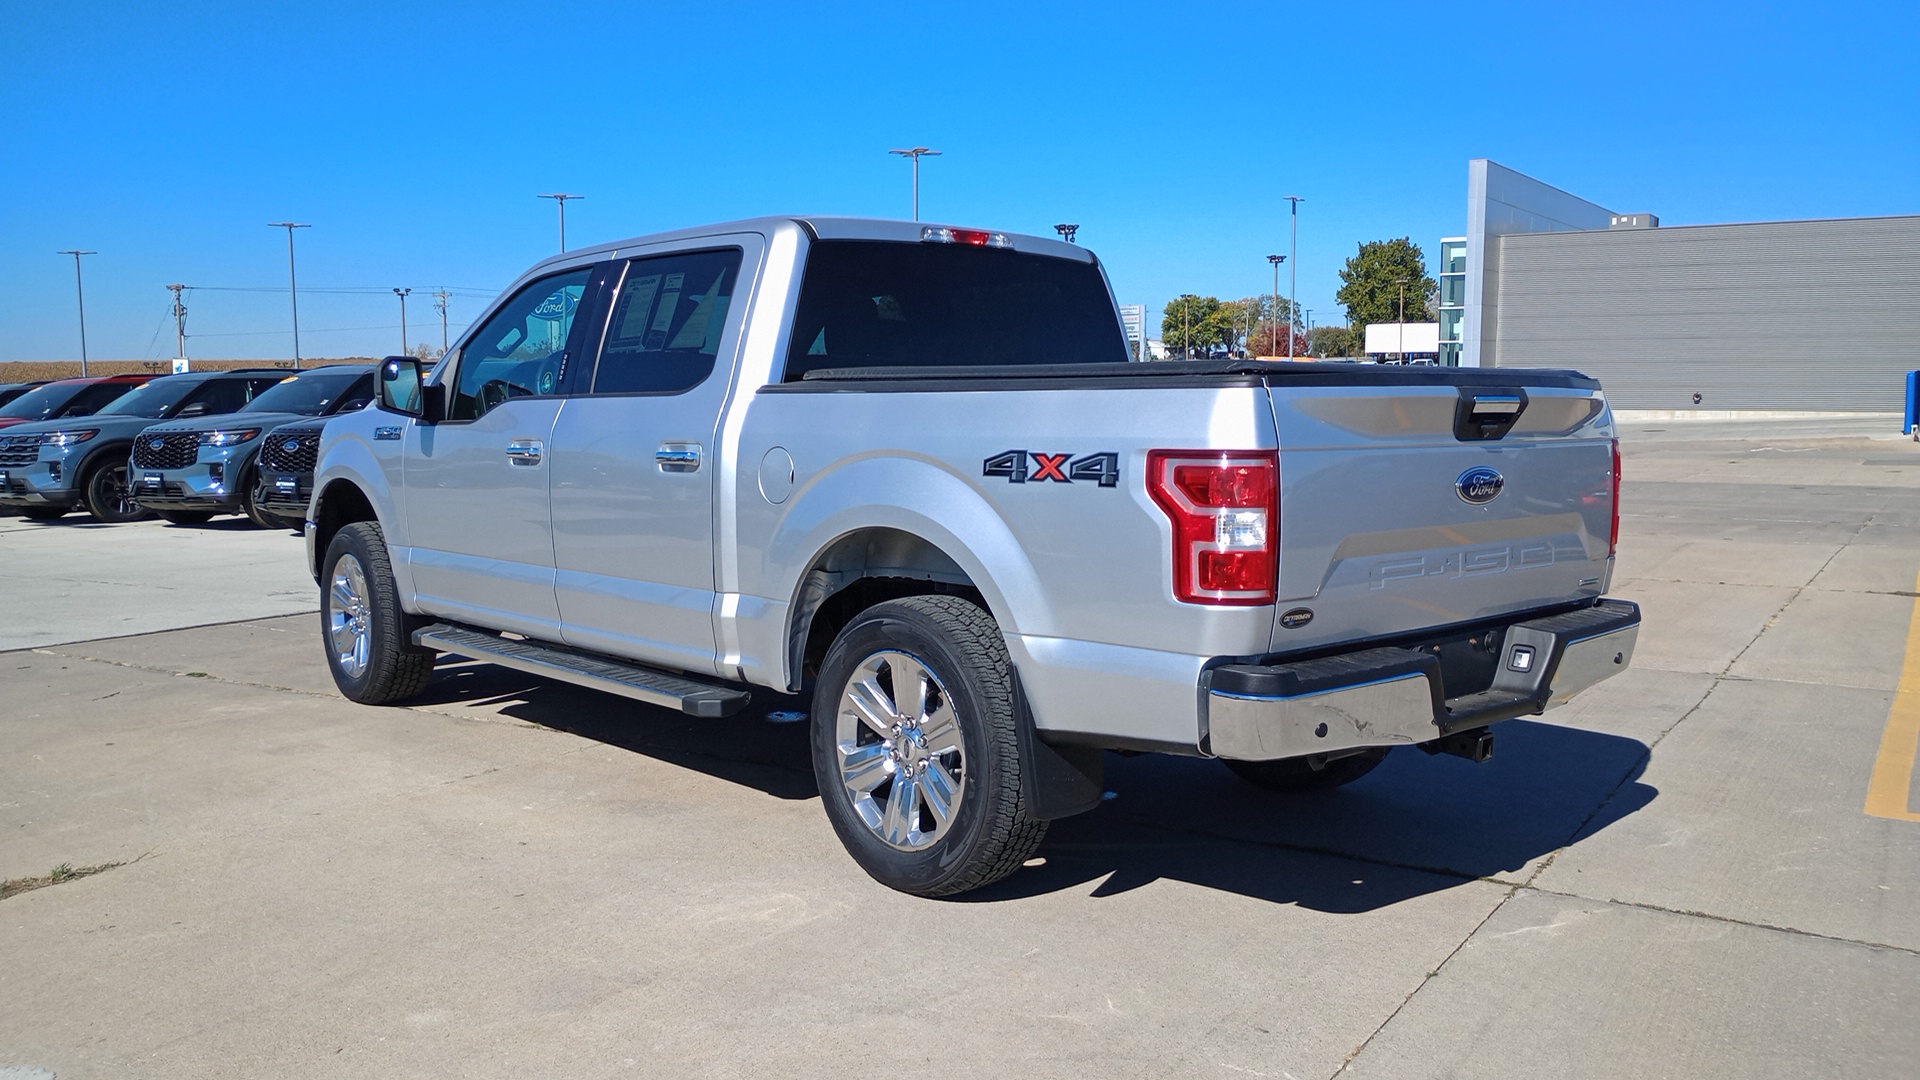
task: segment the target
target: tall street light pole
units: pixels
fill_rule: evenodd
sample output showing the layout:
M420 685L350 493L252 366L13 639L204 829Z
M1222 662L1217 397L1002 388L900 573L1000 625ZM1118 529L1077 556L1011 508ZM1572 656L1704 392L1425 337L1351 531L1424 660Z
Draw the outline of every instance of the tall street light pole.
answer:
M401 355L409 355L406 313L406 298L412 291L410 287L404 288L395 287L391 290L399 297L400 303L402 338L402 346Z
M94 254L98 252L79 250L64 250L56 253L74 256L76 271L76 286L79 312L82 374L84 378L88 373L88 362L84 310L84 294L81 267L81 256Z
M442 357L448 350L448 306L451 293L443 288L433 294L435 298L435 308L441 319L443 334L443 342Z
M297 279L295 271L294 238L294 229L312 226L308 224L290 222L269 223L270 227L281 227L287 229L288 240L290 292L292 311L293 339L293 368L297 371L301 369L301 360L298 333L297 292Z
M1283 197L1291 203L1292 242L1291 253L1294 257L1290 273L1291 280L1290 289L1291 308L1288 315L1289 332L1288 337L1290 360L1294 359L1294 339L1293 328L1298 309L1297 304L1297 210L1299 202L1304 201L1303 197L1289 195Z
M1273 293L1275 306L1275 316L1277 321L1280 314L1280 296L1278 284L1278 274L1280 265L1287 260L1288 256L1273 254L1266 257L1273 267L1274 277ZM1289 341L1291 354L1291 333L1289 329Z
M564 193L549 193L537 195L541 198L547 198L555 200L559 210L559 249L562 254L566 251L565 232L565 202L570 199L576 199L585 197L584 195Z
M1406 357L1404 350L1404 302L1405 286L1410 279L1404 275L1395 279L1399 287L1397 338L1400 359L1404 361Z
M916 147L909 149L891 149L889 153L911 158L913 163L913 218L916 222L920 219L919 198L919 166L921 156L938 156L943 152L925 147Z

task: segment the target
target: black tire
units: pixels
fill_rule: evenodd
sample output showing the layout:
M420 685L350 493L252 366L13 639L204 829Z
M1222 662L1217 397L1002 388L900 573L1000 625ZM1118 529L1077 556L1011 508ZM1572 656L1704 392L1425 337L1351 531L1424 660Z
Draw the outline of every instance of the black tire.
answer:
M84 484L85 502L89 512L98 521L105 523L123 523L146 519L153 513L134 501L129 480L129 470L126 461L104 461L90 471Z
M1228 768L1245 781L1270 791L1293 794L1303 794L1331 790L1362 778L1384 761L1389 751L1385 749L1377 749L1327 762L1319 769L1314 769L1308 759L1301 758L1272 761L1224 761Z
M249 468L240 488L241 513L254 524L263 528L280 529L288 527L279 518L260 509L255 498L258 485L258 476L256 470Z
M814 694L812 752L816 776L828 818L853 859L874 879L896 890L925 897L950 896L990 884L1020 868L1043 840L1048 822L1034 819L1024 801L1010 665L1003 638L992 618L977 605L956 596L921 596L883 603L863 611L840 632L824 659ZM863 681L885 692L879 707L895 725L889 740L883 727L849 704L858 672ZM897 671L909 671L926 696L916 708L898 706ZM843 747L866 760L863 789L842 774ZM936 809L943 798L949 811L943 819ZM890 828L897 842L882 838Z
M412 645L410 620L401 606L383 534L376 522L357 522L344 526L333 538L322 561L320 616L323 646L329 671L343 696L362 704L385 704L414 698L425 688L434 666L435 652ZM359 580L356 587L350 567L357 568Z
M211 520L214 515L212 511L182 510L160 510L155 512L160 519L168 523L176 525L194 525L203 524Z
M22 515L32 520L43 521L49 521L58 519L64 516L67 512L65 508L54 506L44 506L35 505L19 507L19 511Z

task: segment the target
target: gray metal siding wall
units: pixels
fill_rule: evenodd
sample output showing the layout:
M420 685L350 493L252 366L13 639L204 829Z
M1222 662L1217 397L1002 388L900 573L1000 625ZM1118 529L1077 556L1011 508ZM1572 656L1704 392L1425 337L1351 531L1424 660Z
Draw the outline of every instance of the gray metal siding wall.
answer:
M1574 367L1600 378L1614 407L1628 409L1899 411L1904 401L1904 372L1920 368L1920 216L1509 235L1499 238L1496 366Z

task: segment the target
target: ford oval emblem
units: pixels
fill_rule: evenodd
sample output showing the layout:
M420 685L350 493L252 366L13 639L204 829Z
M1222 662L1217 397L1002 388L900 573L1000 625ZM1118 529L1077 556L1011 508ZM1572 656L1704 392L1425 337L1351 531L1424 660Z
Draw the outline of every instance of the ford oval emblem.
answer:
M1489 467L1481 466L1469 469L1460 475L1455 485L1460 498L1466 502L1477 505L1486 504L1497 498L1503 491L1504 479L1501 473Z
M151 441L151 449L163 449L165 445L165 440L158 438L156 438Z
M299 444L297 440L288 440L284 445L284 449L290 452L295 451L299 448Z

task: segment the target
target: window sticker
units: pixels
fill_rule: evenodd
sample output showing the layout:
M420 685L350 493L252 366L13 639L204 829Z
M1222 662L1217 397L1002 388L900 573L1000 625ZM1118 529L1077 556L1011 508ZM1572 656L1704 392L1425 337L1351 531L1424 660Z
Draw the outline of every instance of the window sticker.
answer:
M636 279L627 288L626 305L618 335L621 339L638 339L644 335L647 320L663 277L657 273Z

